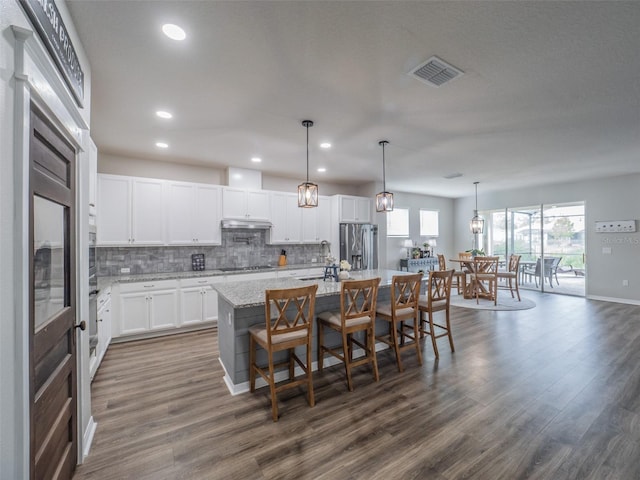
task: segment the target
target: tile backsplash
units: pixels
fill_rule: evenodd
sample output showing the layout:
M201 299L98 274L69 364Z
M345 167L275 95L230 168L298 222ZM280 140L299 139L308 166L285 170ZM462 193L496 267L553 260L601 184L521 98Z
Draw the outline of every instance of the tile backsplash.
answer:
M225 267L241 267L263 265L277 265L281 250L286 250L288 264L300 264L311 263L314 259L322 261L320 244L293 245L295 244L277 245L266 244L267 230L244 229L222 230L222 241L220 246L169 246L147 247L97 247L98 276L115 276L122 275L121 268L129 268L131 274L183 272L192 270L191 259L192 254L200 253L205 255L205 268L209 270Z

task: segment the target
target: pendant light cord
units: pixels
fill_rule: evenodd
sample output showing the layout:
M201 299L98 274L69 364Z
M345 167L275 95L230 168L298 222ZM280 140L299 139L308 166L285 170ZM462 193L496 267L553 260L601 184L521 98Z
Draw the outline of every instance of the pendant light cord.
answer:
M309 183L309 160L308 162L309 154L309 123L307 122L305 126L306 126L306 145L307 149L306 154L306 183Z

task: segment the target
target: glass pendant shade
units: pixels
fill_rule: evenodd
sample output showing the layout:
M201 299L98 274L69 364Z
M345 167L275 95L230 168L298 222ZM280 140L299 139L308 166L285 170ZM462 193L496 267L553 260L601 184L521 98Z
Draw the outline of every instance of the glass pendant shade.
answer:
M393 211L394 203L393 197L393 193L386 191L386 185L385 162L385 146L390 142L383 140L378 143L382 148L383 156L383 191L376 195L376 212L388 212Z
M393 211L394 201L393 197L393 193L384 191L376 194L376 212L386 212Z
M318 185L311 182L309 182L309 127L313 126L313 121L309 120L303 120L302 124L306 129L307 142L306 167L306 182L301 183L298 187L298 206L302 208L318 207Z
M470 223L470 229L473 234L482 234L484 229L484 219L483 219L477 215L477 211L475 211L475 214Z
M304 182L298 186L298 206L303 208L316 207L318 206L318 185L310 182Z

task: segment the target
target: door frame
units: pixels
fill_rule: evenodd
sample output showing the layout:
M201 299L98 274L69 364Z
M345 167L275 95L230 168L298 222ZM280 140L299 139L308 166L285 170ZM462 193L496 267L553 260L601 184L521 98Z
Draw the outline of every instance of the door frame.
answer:
M82 270L88 261L83 251L88 241L88 189L89 126L81 111L70 94L49 54L31 29L13 25L8 30L13 37L13 75L9 84L9 91L13 92L13 103L7 104L13 110L11 157L2 163L8 175L2 181L2 198L11 200L12 221L11 232L5 245L10 246L9 258L5 257L11 271L1 273L3 281L3 298L8 300L2 306L2 313L10 316L11 322L3 323L7 334L2 341L2 363L0 371L3 410L10 413L7 419L3 416L0 438L3 448L0 454L1 473L9 478L29 478L30 450L29 372L29 311L30 307L29 272L29 201L29 129L30 105L33 101L46 115L60 124L77 151L76 188L76 265L79 270L76 287L77 322L88 315L88 285L83 288L84 275ZM96 424L90 414L90 383L88 363L88 334L77 335L78 397L78 463L81 463L88 450ZM90 105L90 96L85 103Z

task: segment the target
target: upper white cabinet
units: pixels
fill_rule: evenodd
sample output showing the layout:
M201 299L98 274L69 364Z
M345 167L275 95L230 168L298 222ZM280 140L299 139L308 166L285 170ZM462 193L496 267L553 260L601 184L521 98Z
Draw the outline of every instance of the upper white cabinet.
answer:
M281 192L271 192L270 198L271 206L271 221L273 225L271 231L271 243L300 243L302 236L302 222L304 213L303 210L317 210L314 208L307 209L298 207L297 200L297 194Z
M350 223L369 223L371 220L371 210L372 206L370 198L362 197L339 195L337 197L339 222Z
M222 205L221 188L217 186L179 182L167 182L167 243L175 245L208 244L221 244L220 222L222 217Z
M129 245L131 242L131 192L130 179L126 177L106 175L99 175L98 180L97 228L97 243L101 245Z
M318 243L324 240L328 240L330 235L331 216L330 197L324 197L320 196L318 202L318 207L312 208L300 208L302 217L302 242L307 243Z
M102 174L98 176L97 241L99 245L164 245L163 200L163 180L136 178Z
M268 220L270 217L269 196L269 192L265 191L248 190L236 188L223 188L223 218L230 218L256 220Z

